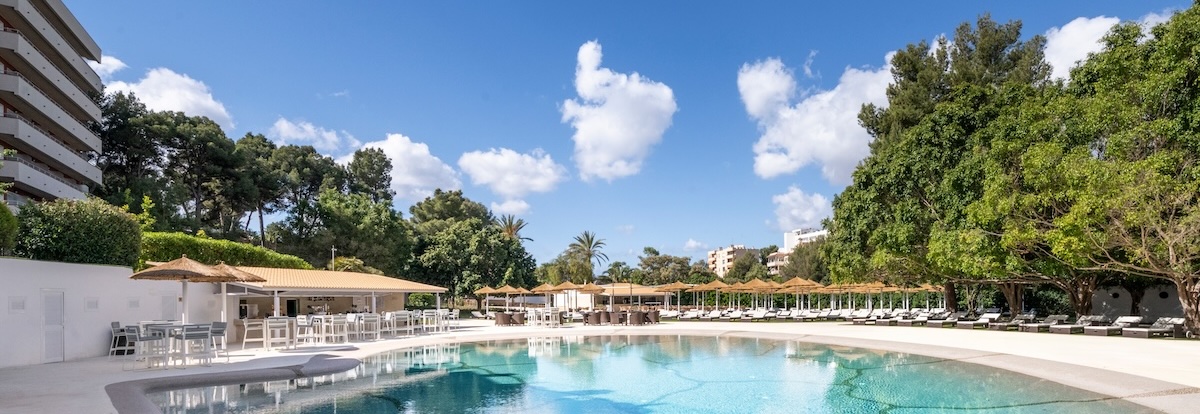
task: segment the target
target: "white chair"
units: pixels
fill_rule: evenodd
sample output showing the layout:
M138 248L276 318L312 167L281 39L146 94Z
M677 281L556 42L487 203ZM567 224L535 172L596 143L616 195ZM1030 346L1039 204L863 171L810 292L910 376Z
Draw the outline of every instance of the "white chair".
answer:
M329 342L349 342L347 317L344 315L333 315L328 317L328 321L325 326L326 337Z
M304 315L298 315L296 322L295 342L298 344L303 343L314 343L318 341L317 326L313 320Z
M270 318L266 319L265 332L264 348L270 349L274 349L277 344L282 344L284 349L288 347L292 341L290 333L290 324L288 320L284 318Z
M227 340L226 336L227 324L226 322L213 322L210 327L210 334L212 351L214 356L218 355L220 353L224 353L227 363L229 360L229 354L227 346Z
M381 319L379 315L375 314L364 314L359 316L361 320L360 333L361 340L366 340L367 337L371 337L374 340L379 340L380 338Z
M204 361L204 365L210 365L213 358L211 343L212 339L210 335L211 325L185 325L171 336L177 345L174 350L172 357L180 361L186 366L189 358L195 358Z
M246 344L249 342L256 342L262 344L263 347L266 347L266 333L264 329L265 325L264 321L260 319L240 319L244 328L242 339L242 350L246 349ZM257 337L251 337L251 333L257 333Z
M142 360L146 362L146 368L153 367L155 359L161 362L161 366L165 368L167 365L168 359L166 338L158 335L149 335L147 330L143 330L137 325L126 326L124 333L127 342L134 344L133 361Z
M380 320L380 330L381 334L385 333L391 336L394 336L396 331L395 318L394 313L390 311L383 313Z

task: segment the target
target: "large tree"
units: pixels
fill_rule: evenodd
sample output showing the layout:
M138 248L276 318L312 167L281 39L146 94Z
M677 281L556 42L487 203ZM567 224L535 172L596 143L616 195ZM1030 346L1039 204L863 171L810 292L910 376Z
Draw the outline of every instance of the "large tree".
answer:
M254 211L258 217L258 229L260 245L265 245L265 215L273 213L283 208L283 174L271 165L271 157L278 148L275 144L260 134L248 133L236 142L235 151L242 159L243 163L240 173L252 186L250 201ZM249 231L249 216L244 228Z
M384 153L382 149L376 148L364 148L354 152L352 160L347 166L347 175L349 192L365 194L374 202L391 205L396 191L391 189L391 176L392 166L391 161Z
M609 260L608 256L602 252L603 247L606 245L604 239L598 238L595 233L589 231L585 231L574 238L574 241L569 245L569 249L578 254L588 265L588 281L594 278L594 269L593 264L600 265Z

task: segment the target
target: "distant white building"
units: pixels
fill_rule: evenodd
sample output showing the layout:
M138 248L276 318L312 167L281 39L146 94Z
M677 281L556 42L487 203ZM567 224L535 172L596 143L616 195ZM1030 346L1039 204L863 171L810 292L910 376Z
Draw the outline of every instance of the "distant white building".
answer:
M828 235L828 230L808 228L801 228L784 233L784 244L780 252L790 253L797 245L812 242Z
M820 239L828 235L828 230L820 230L809 228L801 228L784 233L784 247L778 251L768 256L767 266L769 275L777 275L782 267L788 263L788 259L790 254L798 245L812 242Z
M732 245L725 248L719 248L708 252L707 261L708 268L722 278L730 269L737 258L753 252L756 253L758 249L752 249L742 245Z

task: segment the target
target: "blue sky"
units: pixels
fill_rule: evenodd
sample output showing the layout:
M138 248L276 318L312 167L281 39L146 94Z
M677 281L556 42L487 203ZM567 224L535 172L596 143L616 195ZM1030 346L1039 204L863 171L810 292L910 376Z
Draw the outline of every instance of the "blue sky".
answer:
M732 244L754 246L781 245L784 229L816 225L830 213L829 201L848 184L853 165L865 155L868 136L853 120L863 102L883 103L887 54L910 43L952 33L958 24L988 12L998 21L1023 20L1025 36L1048 35L1047 57L1061 78L1071 64L1097 48L1096 40L1117 20L1157 23L1189 1L993 2L673 2L351 2L193 2L65 0L106 55L96 66L110 90L133 90L152 108L212 117L235 139L249 132L264 134L278 143L309 144L340 160L362 146L382 148L392 157L396 208L403 212L434 188L461 188L468 197L526 220L527 249L541 262L552 259L585 229L606 240L608 258L634 264L645 245L669 254L702 258L707 250Z

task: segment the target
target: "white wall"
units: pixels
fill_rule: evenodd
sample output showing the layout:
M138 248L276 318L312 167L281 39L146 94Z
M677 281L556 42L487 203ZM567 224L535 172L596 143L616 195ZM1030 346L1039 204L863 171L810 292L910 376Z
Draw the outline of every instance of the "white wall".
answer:
M0 353L0 367L40 364L45 361L44 316L43 292L62 292L64 296L64 360L70 360L107 355L110 336L110 322L117 321L126 326L142 320L164 319L179 319L181 286L179 282L129 280L132 270L126 267L47 262L10 258L0 258L0 284L3 288L0 298L0 329L12 336L4 340L4 351ZM213 294L213 284L201 283L189 285L189 320L200 322L219 320L220 296ZM237 299L233 299L231 308L236 312Z
M1180 317L1184 314L1174 285L1163 285L1147 289L1140 303L1140 313L1146 323L1150 323L1160 317ZM1131 300L1129 293L1123 288L1116 287L1107 289L1097 289L1093 295L1093 313L1102 314L1111 319L1130 314Z

